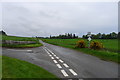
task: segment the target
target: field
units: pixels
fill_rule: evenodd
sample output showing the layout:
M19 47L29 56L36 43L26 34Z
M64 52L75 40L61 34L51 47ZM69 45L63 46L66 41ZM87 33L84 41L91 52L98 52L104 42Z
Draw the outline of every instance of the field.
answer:
M14 45L6 44L2 44L2 47L6 47L17 48L24 48L37 47L42 46L41 42L40 44L39 41L39 40L35 38L27 37L21 37L11 36L7 36L3 35L2 37L0 34L0 38L2 38L2 40L7 40L20 41L35 41L37 43L33 44L12 44Z
M25 61L19 60L17 59L4 56L2 56L2 78L38 78L40 80L41 77L41 79L45 78L49 78L46 80L51 80L51 78L54 78L52 80L59 80L56 76L47 71L42 68L35 65L27 62Z
M8 36L2 35L2 40L7 40L20 41L36 41L36 38L26 37L22 37L12 36Z
M87 48L75 48L76 42L82 39L44 39L42 40L48 43L60 46L73 49L81 52L93 55L99 57L100 59L112 61L117 62L120 62L120 61L118 61L118 40L116 39L95 39L95 41L99 41L103 43L104 47L104 50L94 50ZM85 39L84 39L86 43L87 47L88 45L88 41Z
M0 78L2 78L2 57L0 53Z

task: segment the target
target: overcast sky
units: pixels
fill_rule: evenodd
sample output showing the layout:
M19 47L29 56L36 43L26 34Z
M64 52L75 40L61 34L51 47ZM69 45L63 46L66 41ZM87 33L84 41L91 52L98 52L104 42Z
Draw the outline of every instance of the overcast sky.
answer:
M26 2L15 2L7 3L9 2L5 2L3 3L2 4L2 28L7 34L17 36L46 36L62 34L67 33L75 33L79 36L83 36L81 35L88 33L86 32L99 33L99 32L103 33L118 32L118 3L116 2L69 2Z

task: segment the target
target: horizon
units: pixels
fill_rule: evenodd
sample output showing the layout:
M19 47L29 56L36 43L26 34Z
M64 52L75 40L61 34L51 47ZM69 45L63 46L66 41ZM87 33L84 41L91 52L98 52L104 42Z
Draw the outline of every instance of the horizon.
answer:
M23 36L11 35L7 34L4 30L1 30L0 33L2 31L6 33L8 37L9 36L22 37L41 37L43 36ZM52 35L43 37L44 38L51 37L49 36L53 37L54 36L65 35L66 33L62 33L64 34ZM82 38L84 36L82 35L87 35L87 33L85 34L81 35L83 36L79 36L75 34L77 36L79 37L77 38ZM112 32L108 33L100 33L103 34L107 34L105 35L112 33ZM92 36L93 34L96 35L99 33L91 33ZM67 33L68 34L72 34L73 35L75 33ZM120 32L115 32L117 34Z

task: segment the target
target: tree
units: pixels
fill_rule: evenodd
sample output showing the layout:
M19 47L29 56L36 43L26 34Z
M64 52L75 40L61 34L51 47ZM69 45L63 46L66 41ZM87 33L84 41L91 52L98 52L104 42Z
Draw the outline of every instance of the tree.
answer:
M91 38L96 39L117 39L118 35L117 33L113 32L112 33L106 34L102 33L104 34L99 33L97 34L93 34L92 33ZM83 35L82 37L86 39L88 38L87 35ZM119 32L119 34L120 34L120 33Z
M75 34L73 34L73 38L76 38Z
M70 33L66 33L63 35L55 36L51 36L50 34L50 38L63 39L70 39L77 38L79 37L74 34Z
M102 37L102 39L105 39L106 36L103 32Z
M83 35L82 38L87 39L88 38L87 35Z
M120 39L120 32L118 32L117 38Z
M0 34L3 35L8 35L3 31L4 30L0 31Z
M102 37L101 33L98 33L97 36L97 38L101 39Z
M111 34L112 39L118 38L117 37L117 33L113 32Z

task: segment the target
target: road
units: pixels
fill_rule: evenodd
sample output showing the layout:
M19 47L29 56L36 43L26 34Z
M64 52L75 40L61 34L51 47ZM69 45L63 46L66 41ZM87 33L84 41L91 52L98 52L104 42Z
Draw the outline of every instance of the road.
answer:
M37 65L44 68L45 69L54 74L60 78L117 78L118 76L118 64L113 62L104 61L96 57L86 54L76 51L70 49L57 46L42 42L43 41L40 41L44 46L37 48L19 49L13 49L3 48L2 50L2 54L11 57L16 58L27 61L29 62Z

